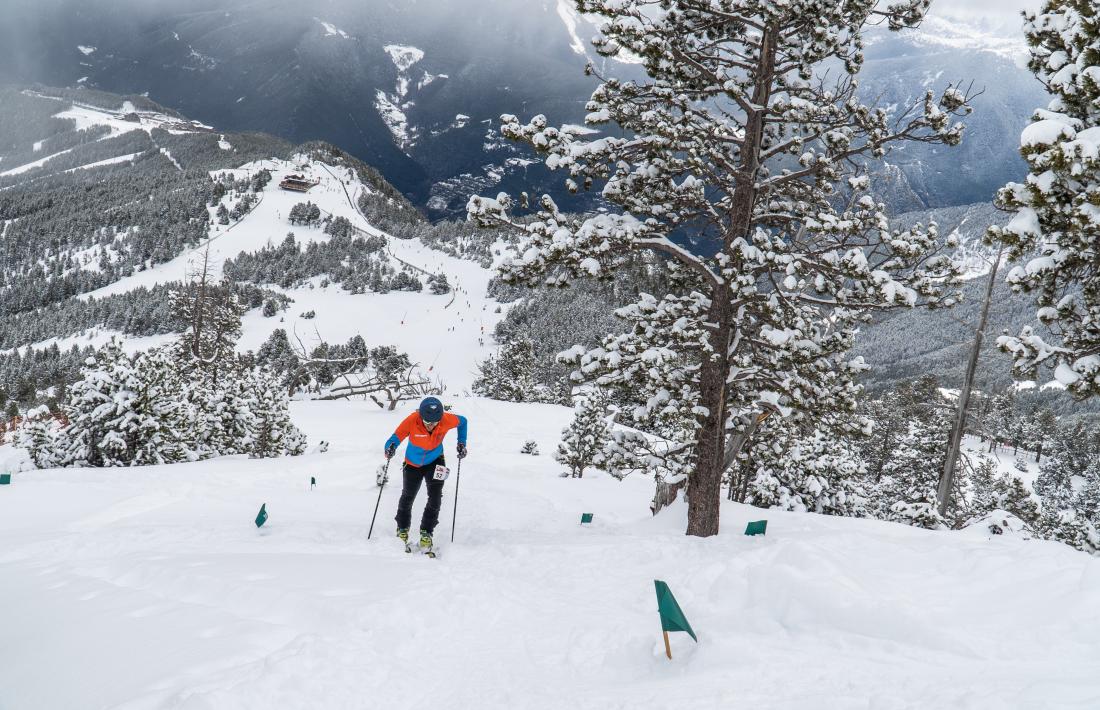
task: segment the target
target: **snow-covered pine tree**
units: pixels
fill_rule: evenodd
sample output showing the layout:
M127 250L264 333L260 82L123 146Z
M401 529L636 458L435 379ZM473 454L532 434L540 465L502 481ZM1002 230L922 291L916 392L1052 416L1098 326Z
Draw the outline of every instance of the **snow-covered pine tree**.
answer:
M997 505L994 496L994 488L997 477L997 466L995 461L991 458L979 455L971 459L972 469L967 488L967 495L965 499L971 516L979 516L996 509Z
M27 451L35 465L40 469L51 468L60 464L56 460L55 451L59 426L46 405L42 405L32 409L27 412L19 429L16 444Z
M1055 435L1047 457L1040 465L1039 473L1034 482L1033 489L1042 502L1044 524L1053 525L1063 511L1072 510L1075 495L1074 480L1085 478L1097 455L1090 446L1092 438L1083 424L1079 422L1072 426L1060 427Z
M72 385L68 404L65 410L69 423L57 437L56 464L64 466L125 466L132 464L135 448L142 440L144 432L155 427L155 422L150 421L148 413L135 406L140 386L135 373L133 359L123 351L120 340L114 338L98 350L94 358L90 358L81 372L81 379Z
M994 395L984 418L985 435L991 439L990 446L990 451L994 450L997 445L1013 445L1019 428L1019 414L1017 410L1015 393L1010 388L1004 391Z
M258 428L257 413L253 410L256 394L254 390L255 383L248 370L235 356L222 365L217 380L208 379L201 381L203 386L200 391L209 398L206 405L212 427L208 441L216 455L251 454L255 444L254 435Z
M1041 463L1043 454L1056 433L1058 428L1058 422L1056 416L1049 408L1044 407L1039 410L1035 430L1033 446L1036 452L1036 459L1037 463Z
M534 379L534 346L532 341L525 337L518 337L503 344L498 357L491 356L479 365L479 375L475 380L472 387L474 394L504 401L517 402L538 401L538 392Z
M122 386L116 379L120 361L128 359L117 339L113 339L96 351L95 356L88 359L81 371L81 378L70 387L70 399L64 411L69 423L58 436L54 459L57 466L102 466L107 464L99 445L110 430L108 426L114 418L114 406L115 396Z
M1096 526L1100 526L1100 456L1095 455L1084 473L1083 478L1079 483L1072 501L1072 508L1079 516Z
M1030 529L1034 529L1040 518L1040 500L1028 488L1018 476L1011 473L994 478L991 500L994 509L1004 510L1014 515L1024 522Z
M574 417L569 426L562 430L562 439L554 456L557 461L567 467L567 472L563 473L563 477L582 477L586 467L604 468L605 464L604 449L610 437L611 428L608 423L607 398L605 394L599 391L594 391L577 398Z
M185 326L185 331L175 344L178 361L177 368L191 379L193 369L203 378L217 383L221 369L237 367L235 348L241 332L241 316L246 309L240 304L234 285L228 279L216 284L211 278L207 252L196 273L181 287L170 292L170 304L173 317Z
M748 462L752 469L745 501L753 505L793 511L857 517L865 513L865 494L862 486L867 471L850 440L835 433L817 429L807 433L800 432L795 423L777 418L777 425L763 427L751 448Z
M1054 366L1054 376L1079 398L1100 394L1100 289L1096 280L1100 269L1100 250L1096 250L1096 205L1100 197L1100 32L1096 4L1091 0L1045 0L1039 13L1026 12L1024 28L1030 51L1029 67L1052 97L1046 109L1038 109L1021 137L1021 153L1031 169L1024 183L1009 183L998 194L997 205L1017 213L1005 227L992 227L989 234L1009 247L1011 259L1028 261L1012 269L1007 278L1014 291L1034 294L1038 320L1057 333L1057 341L1048 342L1030 326L1023 327L1017 336L1000 336L997 344L1012 355L1015 374L1022 378L1037 380L1041 366Z
M883 462L876 485L869 493L876 516L902 523L933 529L946 527L964 517L962 491L968 483L965 476L956 475L946 517L939 514L937 507L937 492L952 424L952 411L940 393L936 380L931 377L925 377L897 388L897 401L906 427Z
M252 395L252 403L250 409L253 416L250 455L259 458L267 458L285 455L297 455L305 452L306 438L290 420L287 393L275 374L263 368L252 370L248 378Z
M429 277L427 282L432 293L436 295L442 295L450 293L452 289L445 273L440 272Z
M540 115L524 126L515 116L502 116L501 134L530 144L545 155L548 168L568 170L567 188L589 189L602 181L602 197L619 210L581 217L564 215L547 195L536 220L513 219L509 196L470 198L469 215L484 226L510 226L528 237L501 270L507 280L565 286L578 273L608 279L629 251L658 250L683 266L694 278L690 291L652 298L655 308L676 307L685 313L679 326L701 331L685 358L687 392L669 392L669 398L687 395L692 414L688 534L703 536L717 534L723 473L765 411L822 410L836 407L836 394L817 385L851 343L853 321L868 309L942 302L942 286L958 272L947 259L932 256L939 240L934 225L891 234L882 207L867 194L866 160L881 158L892 145L911 140L956 145L963 131L951 116L969 112L968 97L950 85L938 100L931 91L896 113L860 103L855 77L863 63L863 29L885 21L894 31L920 22L929 1L906 0L884 7L873 1L678 0L657 5L644 0L576 0L577 11L606 19L593 45L604 57L627 53L640 59L649 78L639 82L605 77L588 102L587 124L618 124L611 133L592 140L567 127L555 129ZM709 257L696 256L669 238L686 228L721 246ZM607 359L582 372L599 376L617 370L622 352L607 352ZM819 79L834 62L845 68L838 81Z
M41 456L57 466L128 466L175 462L186 458L186 448L181 441L181 428L187 420L172 367L172 356L161 348L131 356L125 353L119 340L113 339L99 350L82 371L80 380L73 384L65 411L70 423L55 433L52 439L52 456Z
M132 359L132 383L137 388L128 404L131 410L127 421L119 426L126 444L126 457L128 465L143 465L178 462L191 459L185 438L188 422L188 412L180 395L180 383L173 365L175 358L169 348L161 347L137 354Z
M887 465L894 454L900 441L908 434L909 426L908 419L900 395L896 392L887 392L879 399L875 399L864 402L863 411L872 422L873 435L857 443L860 455L866 464L868 479L876 485L882 478Z

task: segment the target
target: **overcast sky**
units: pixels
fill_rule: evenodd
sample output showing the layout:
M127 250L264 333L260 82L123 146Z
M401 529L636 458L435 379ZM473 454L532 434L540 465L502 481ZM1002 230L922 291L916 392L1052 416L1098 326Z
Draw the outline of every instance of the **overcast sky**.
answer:
M1041 0L933 0L930 13L947 16L966 16L972 18L984 18L989 20L991 24L1014 22L1018 19L1021 11L1026 9L1037 10L1041 4Z

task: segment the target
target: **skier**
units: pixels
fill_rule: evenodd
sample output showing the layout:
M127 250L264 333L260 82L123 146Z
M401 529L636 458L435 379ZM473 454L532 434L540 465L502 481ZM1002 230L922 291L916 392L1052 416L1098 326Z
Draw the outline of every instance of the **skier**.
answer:
M403 485L396 517L397 535L408 547L408 532L411 521L413 503L422 483L427 486L428 500L422 515L419 546L430 551L432 545L432 534L438 522L445 478L435 478L436 466L445 466L442 442L447 432L454 428L458 430L457 456L460 460L466 456L467 421L465 417L444 411L443 404L436 397L428 397L422 401L417 411L405 418L385 443L385 455L388 460L393 457L401 441L408 438L403 467Z

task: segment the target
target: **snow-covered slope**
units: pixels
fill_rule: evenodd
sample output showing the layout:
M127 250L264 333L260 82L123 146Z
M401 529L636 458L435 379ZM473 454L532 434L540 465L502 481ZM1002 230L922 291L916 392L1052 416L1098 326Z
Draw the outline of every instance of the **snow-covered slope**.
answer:
M723 535L707 540L684 537L684 508L649 517L650 480L591 475L563 480L549 453L570 413L562 408L451 398L456 410L470 417L470 455L462 469L456 540L437 561L405 554L391 535L398 486L384 488L373 540L365 539L378 490L373 482L383 439L403 415L360 403L296 403L293 415L313 441L332 441L329 452L273 461L226 459L170 467L27 472L0 490L0 706L6 710L92 708L145 709L546 708L970 709L1091 708L1100 694L1100 563L1061 545L963 533L935 533L887 523L763 511L729 503L723 512ZM668 581L700 640L673 633L673 661L663 655L652 580ZM448 539L456 480L447 483L439 538ZM747 520L768 519L766 538L740 536ZM544 454L536 458L517 453L525 439L536 439ZM258 530L252 520L266 502L270 522ZM596 514L592 527L578 525L582 511Z
M245 315L240 350L256 350L276 328L285 328L293 343L299 339L309 348L321 341L340 343L361 334L368 346L395 345L454 393L467 390L474 379L477 363L492 351L491 333L503 314L496 311L498 304L485 295L493 273L470 261L454 258L422 244L419 240L402 240L388 237L386 251L395 267L408 265L421 277L444 272L455 292L445 295L403 292L352 294L338 285L321 286L319 278L306 287L287 289L273 287L295 301L281 318L264 318L257 309ZM214 174L246 178L265 168L272 172L272 181L261 194L260 202L242 219L227 226L213 225L210 239L173 260L139 272L79 297L101 297L188 279L198 271L206 258L213 278L220 278L223 262L243 252L253 252L278 243L292 230L299 243L328 240L321 228L289 224L288 217L292 206L307 200L317 205L324 215L343 216L365 234L382 235L356 209L358 194L371 188L361 183L353 171L300 156L293 160L272 159L250 163L233 170L217 170ZM306 194L279 190L278 183L289 174L301 174L319 183ZM88 333L61 341L61 346L87 342ZM307 320L299 316L312 310L317 315ZM233 204L228 196L222 200L229 208Z

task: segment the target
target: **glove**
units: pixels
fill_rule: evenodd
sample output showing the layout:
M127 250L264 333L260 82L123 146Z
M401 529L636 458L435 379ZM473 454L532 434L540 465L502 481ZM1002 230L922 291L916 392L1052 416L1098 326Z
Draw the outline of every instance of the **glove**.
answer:
M391 444L385 447L385 458L390 459L395 455L397 447L396 445Z
M457 455L460 460L466 457L467 453L467 447L465 443L457 443Z

